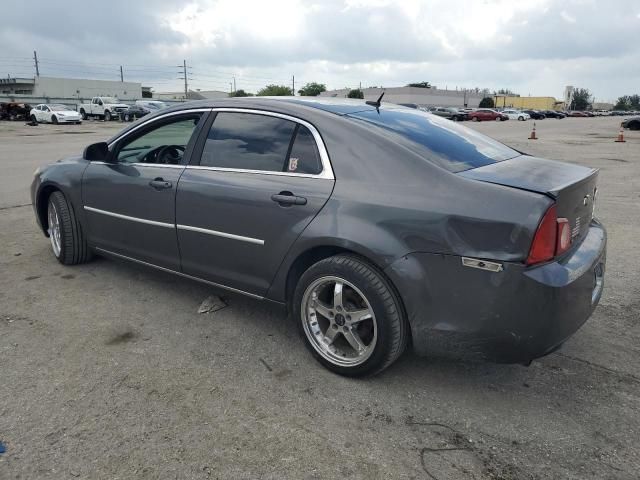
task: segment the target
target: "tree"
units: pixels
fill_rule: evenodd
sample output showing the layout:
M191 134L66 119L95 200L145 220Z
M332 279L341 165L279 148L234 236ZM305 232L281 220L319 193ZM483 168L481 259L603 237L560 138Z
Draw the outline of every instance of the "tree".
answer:
M242 89L240 89L229 94L230 97L244 97L253 96L253 94L246 92Z
M294 94L291 88L283 85L270 84L258 91L256 95L259 96L289 96Z
M614 110L625 110L623 111L632 110L640 110L640 95L635 94L633 95L626 95L619 97L615 106L614 105Z
M494 102L493 98L489 97L485 97L480 101L479 106L479 108L494 108Z
M497 91L498 96L499 95L518 95L509 89L502 89L502 88Z
M297 92L302 96L317 96L321 93L326 91L326 84L321 84L314 82L309 82Z
M346 97L351 98L364 99L364 95L362 91L363 90L357 89L351 89Z
M411 83L407 85L408 87L425 88L431 88L431 86L430 82L424 81L423 82Z
M589 90L584 88L577 88L573 90L572 97L570 105L570 110L586 110L591 103L591 95Z

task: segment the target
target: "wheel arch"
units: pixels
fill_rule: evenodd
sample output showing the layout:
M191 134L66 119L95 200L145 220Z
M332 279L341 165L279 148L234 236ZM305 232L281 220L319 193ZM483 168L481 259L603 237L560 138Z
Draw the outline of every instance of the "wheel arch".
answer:
M39 190L36 199L36 203L35 207L41 227L46 237L48 237L48 217L47 212L48 204L48 200L52 193L56 191L62 191L56 184L44 184Z

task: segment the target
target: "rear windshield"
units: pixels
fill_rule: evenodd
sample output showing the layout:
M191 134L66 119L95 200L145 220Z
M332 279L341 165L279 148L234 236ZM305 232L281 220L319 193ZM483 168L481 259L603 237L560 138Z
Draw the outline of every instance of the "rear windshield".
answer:
M453 172L458 172L491 164L519 156L520 153L470 128L464 127L450 120L415 109L390 109L382 109L378 112L374 110L353 113L347 116L366 121L394 132L413 143L417 148L417 152L427 159Z

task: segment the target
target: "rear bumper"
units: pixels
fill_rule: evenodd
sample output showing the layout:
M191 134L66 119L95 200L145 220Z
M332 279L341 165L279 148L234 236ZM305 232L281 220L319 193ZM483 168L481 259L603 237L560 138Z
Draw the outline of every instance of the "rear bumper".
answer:
M582 243L569 254L560 260L533 267L512 263L504 263L502 272L494 272L463 266L459 256L415 253L403 257L385 270L398 289L405 305L411 326L414 348L420 354L454 355L507 363L527 363L556 349L582 326L592 313L599 301L603 289L606 249L606 232L600 224L594 221Z

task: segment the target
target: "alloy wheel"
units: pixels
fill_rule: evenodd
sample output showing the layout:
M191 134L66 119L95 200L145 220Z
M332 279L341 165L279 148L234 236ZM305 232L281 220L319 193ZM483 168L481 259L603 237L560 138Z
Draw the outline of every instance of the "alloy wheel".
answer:
M49 226L48 231L52 247L53 252L56 257L60 257L61 249L61 234L60 221L58 213L56 208L53 202L49 200L48 209L48 224Z
M362 364L373 354L377 341L377 325L375 315L370 303L365 296L356 286L342 278L335 276L326 276L317 279L309 285L302 298L301 319L305 333L311 345L321 356L334 365L352 367Z

